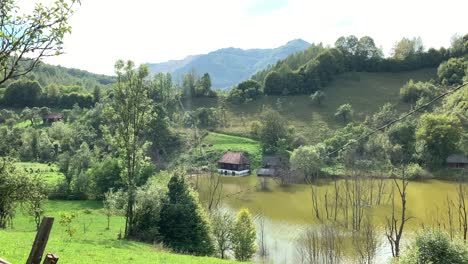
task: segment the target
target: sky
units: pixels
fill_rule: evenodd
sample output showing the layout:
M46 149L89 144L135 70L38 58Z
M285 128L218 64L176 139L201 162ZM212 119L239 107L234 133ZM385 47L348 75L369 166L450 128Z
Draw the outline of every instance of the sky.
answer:
M311 43L322 43L332 45L339 36L354 35L358 37L370 35L388 56L394 44L403 37L421 37L426 47L449 47L451 37L455 34L463 35L468 33L468 21L465 14L468 9L468 1L464 0L391 0L321 0L132 0L81 0L81 5L71 19L72 33L64 38L65 55L46 59L48 63L87 70L95 73L112 74L114 64L117 59L132 60L138 63L153 63L176 59L181 59L189 55L204 54L222 48L232 47L241 48L272 48L280 46L293 39L301 38ZM37 1L52 1L50 0L19 0L21 11L28 12Z

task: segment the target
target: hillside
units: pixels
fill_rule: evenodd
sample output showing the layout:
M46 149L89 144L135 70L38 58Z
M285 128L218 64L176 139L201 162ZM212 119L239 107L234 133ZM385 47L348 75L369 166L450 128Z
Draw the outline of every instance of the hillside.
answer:
M84 90L91 91L96 86L103 86L111 84L115 82L115 77L100 74L96 74L83 70L72 68L67 68L62 66L58 66L42 63L31 72L27 74L24 78L33 79L38 81L41 85L41 86L45 87L51 84L56 84L60 86L81 86ZM10 80L2 85L5 87L8 86L9 83L14 80Z
M431 68L422 70L394 73L372 73L362 72L341 74L324 89L326 97L323 106L316 106L311 104L309 96L305 95L283 96L265 96L255 101L239 105L228 105L228 127L219 129L224 132L248 135L251 121L258 120L263 106L269 106L279 111L285 119L312 143L318 142L330 136L332 130L343 126L344 124L335 118L334 114L338 106L347 103L353 105L355 121L363 121L366 115L372 114L387 102L394 103L401 112L408 110L410 106L399 101L399 89L410 79L421 81L427 81L436 77L436 69ZM216 106L216 99L208 98L196 98L193 102L193 107L210 106Z
M300 39L296 39L291 41L284 45L273 49L251 49L245 50L237 48L226 48L214 51L207 54L190 56L182 60L159 63L149 63L151 73L162 72L168 72L172 74L175 81L179 81L183 75L194 70L200 75L206 72L210 74L213 88L229 88L259 71L291 54L304 50L311 45L305 41Z

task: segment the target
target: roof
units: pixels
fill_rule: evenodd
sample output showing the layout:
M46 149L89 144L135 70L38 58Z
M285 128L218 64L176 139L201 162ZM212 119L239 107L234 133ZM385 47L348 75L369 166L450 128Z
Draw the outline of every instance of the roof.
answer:
M230 152L226 152L223 156L218 162L218 163L237 164L250 164L250 161L246 158L242 152L232 152L228 151Z
M63 118L63 114L57 113L52 113L48 114L44 117L47 119L54 119Z
M463 163L468 164L468 159L462 154L454 154L447 157L446 162L449 163Z
M273 176L274 174L274 169L269 169L264 168L257 170L257 175L260 176Z

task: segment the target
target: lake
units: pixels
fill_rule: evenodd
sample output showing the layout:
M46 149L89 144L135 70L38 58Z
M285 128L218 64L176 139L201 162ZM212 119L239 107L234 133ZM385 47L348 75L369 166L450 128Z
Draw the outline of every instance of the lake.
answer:
M297 250L304 244L300 241L307 229L318 229L325 223L339 223L342 248L342 263L351 263L355 253L351 237L353 226L352 216L353 212L361 218L360 222L364 223L368 219L376 229L378 242L376 263L388 262L391 256L391 250L385 234L387 219L392 213L392 188L395 183L391 179L352 180L324 181L316 181L312 185L304 184L298 184L282 187L274 179L266 179L265 189L261 190L257 176L252 175L245 177L233 177L225 176L221 177L222 187L222 207L233 211L237 211L242 208L248 208L256 218L257 228L257 235L260 229L259 222L263 215L265 240L268 250L267 263L300 263L300 255ZM413 235L424 228L438 227L449 231L447 205L449 200L454 203L451 208L454 221L452 228L455 235L458 231L458 217L456 212L458 199L458 183L438 180L427 180L423 181L410 181L407 187L407 215L411 218L405 226L402 243L408 242ZM204 203L209 197L207 189L209 185L209 178L202 175L199 179L200 200ZM396 216L399 217L401 209L401 201L394 187ZM345 215L344 202L343 196L355 197L349 201L347 219ZM314 210L312 195L316 198L317 210ZM340 196L341 202L334 203L335 198ZM316 218L316 211L318 211L321 221ZM400 186L402 181L396 181ZM344 228L345 222L349 228ZM339 204L336 209L334 204Z

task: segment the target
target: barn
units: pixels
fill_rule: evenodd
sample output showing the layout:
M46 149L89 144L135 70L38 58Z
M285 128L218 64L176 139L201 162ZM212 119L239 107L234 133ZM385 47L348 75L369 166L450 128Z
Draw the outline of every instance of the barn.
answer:
M240 176L245 175L250 175L250 162L248 158L241 152L233 152L229 151L224 154L222 158L218 160L218 173L225 175L230 175L234 176L236 175Z

